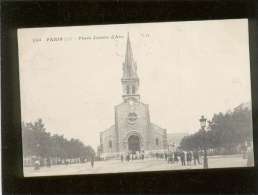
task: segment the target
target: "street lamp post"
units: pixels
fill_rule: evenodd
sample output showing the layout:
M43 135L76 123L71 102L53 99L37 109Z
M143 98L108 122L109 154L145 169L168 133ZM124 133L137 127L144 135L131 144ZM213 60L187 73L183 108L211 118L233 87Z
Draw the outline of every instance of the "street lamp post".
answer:
M37 151L37 155L39 159L40 157L40 144L38 144L40 143L36 144Z
M208 167L208 160L207 155L206 140L206 130L205 132L206 123L207 119L203 116L202 115L200 119L199 119L201 127L201 129L203 140L203 145L204 155L203 164L203 168L207 169Z
M36 145L37 150L36 148L37 152L37 155L35 163L35 168L33 169L38 170L40 167L40 144L39 143L37 144Z

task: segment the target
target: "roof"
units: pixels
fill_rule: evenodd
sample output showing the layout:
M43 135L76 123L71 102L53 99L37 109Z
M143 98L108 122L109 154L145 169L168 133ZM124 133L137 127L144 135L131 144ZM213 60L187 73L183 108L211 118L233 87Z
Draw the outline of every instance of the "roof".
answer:
M156 130L164 130L164 128L162 128L157 125L153 123L150 123L152 127Z
M100 133L103 133L107 131L113 130L115 127L115 125L112 125L112 126L105 130Z

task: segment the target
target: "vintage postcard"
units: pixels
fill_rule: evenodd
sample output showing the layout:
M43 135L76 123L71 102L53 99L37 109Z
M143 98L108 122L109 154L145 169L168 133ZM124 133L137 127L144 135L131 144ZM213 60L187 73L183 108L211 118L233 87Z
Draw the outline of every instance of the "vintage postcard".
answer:
M248 19L233 19L231 20L217 20L104 25L61 27L31 28L18 29L19 64L22 123L23 160L24 176L42 176L133 172L241 167L254 166L252 117L250 75Z

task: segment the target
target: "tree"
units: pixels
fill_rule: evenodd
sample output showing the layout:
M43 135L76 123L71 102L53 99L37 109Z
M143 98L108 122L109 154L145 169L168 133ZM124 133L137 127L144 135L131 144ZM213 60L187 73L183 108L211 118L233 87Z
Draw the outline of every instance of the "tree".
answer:
M208 125L208 129L211 129L206 132L206 146L210 149L214 149L218 151L221 149L223 149L230 153L236 152L237 146L242 145L247 141L252 140L252 113L250 109L239 106L232 112L230 111L224 114L222 113L214 114L214 115L211 121ZM181 140L180 147L185 150L191 150L203 147L202 146L202 134L198 131L191 135L185 137Z
M42 119L39 119L33 123L22 123L22 131L23 149L23 153L24 157L29 156L39 156L42 158L57 158L61 159L74 158L79 158L82 160L90 157L96 153L91 146L86 146L78 139L71 138L73 139L67 140L62 134L61 136L56 134L52 135L48 132L47 133Z

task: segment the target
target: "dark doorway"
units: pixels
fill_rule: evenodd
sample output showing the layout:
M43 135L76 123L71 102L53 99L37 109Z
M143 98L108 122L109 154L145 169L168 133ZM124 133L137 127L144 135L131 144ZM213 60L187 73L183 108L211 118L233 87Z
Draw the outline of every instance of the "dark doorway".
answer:
M140 151L140 141L139 137L135 135L131 135L128 139L128 147L129 151L135 154L137 152L135 151Z

